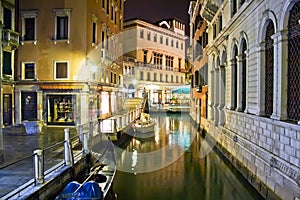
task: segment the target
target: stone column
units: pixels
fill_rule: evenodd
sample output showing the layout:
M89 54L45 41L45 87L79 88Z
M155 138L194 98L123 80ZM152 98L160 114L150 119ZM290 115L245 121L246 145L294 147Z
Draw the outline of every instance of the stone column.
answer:
M260 115L264 115L265 113L265 91L264 93L265 87L265 42L261 42L259 45L257 52L259 57L258 61L257 66L259 66L258 73L258 82L259 84L257 96L258 97L257 102L258 103L257 110L257 114Z
M37 118L40 120L44 120L43 115L43 92L41 91L37 91L37 103L38 107L37 114Z
M210 81L208 85L209 89L208 87L209 94L208 92L209 95L208 104L208 119L210 120L214 120L214 72L212 69L210 72Z
M240 54L237 59L237 104L236 111L237 111L241 112L242 110L242 65L243 67L242 60L242 54Z
M229 73L228 79L232 81L228 82L231 84L229 86L228 84L228 89L227 93L230 93L226 95L228 95L227 104L228 105L227 108L231 110L237 109L236 108L236 106L234 106L235 102L235 96L236 96L234 88L235 88L236 83L234 78L236 73L238 72L234 71L234 66L236 62L235 59L232 59L228 65L228 69Z
M83 124L87 123L89 120L89 89L87 84L85 84L84 87L81 92L80 97L80 105L78 102L77 105L80 106L79 109L80 112L79 119L80 117L79 121Z
M19 89L15 89L15 125L17 126L21 124L21 96L20 98L21 93Z
M274 40L274 56L275 54L274 61L274 88L273 109L273 113L271 116L271 118L279 120L283 120L287 119L287 80L288 58L288 30L284 30L273 35L272 39Z
M219 122L219 104L220 100L219 91L220 87L219 89L219 80L220 82L219 75L219 68L215 68L214 85L214 91L213 89L214 95L214 109L215 113L214 111L215 118L214 116L215 125L217 125Z
M225 114L224 110L225 102L225 89L226 91L225 82L225 67L224 65L220 65L219 68L219 86L218 84L219 92L219 107L218 105L219 112L219 125L222 126L225 124Z

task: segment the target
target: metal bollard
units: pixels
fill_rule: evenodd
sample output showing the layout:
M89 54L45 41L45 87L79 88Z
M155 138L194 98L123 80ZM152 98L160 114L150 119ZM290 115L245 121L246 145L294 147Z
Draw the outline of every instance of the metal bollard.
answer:
M65 164L67 165L71 165L70 154L70 142L69 133L69 129L67 128L64 129L65 134L65 138L64 149Z
M34 151L34 167L35 181L40 184L44 183L44 165L43 150L39 150L39 149Z
M84 132L83 135L83 152L84 154L88 154L89 150L88 149L88 144L87 133Z

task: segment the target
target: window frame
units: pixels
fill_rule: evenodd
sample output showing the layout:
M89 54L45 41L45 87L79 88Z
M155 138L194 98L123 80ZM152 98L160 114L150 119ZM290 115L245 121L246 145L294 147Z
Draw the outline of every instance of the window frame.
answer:
M20 12L21 18L21 43L22 45L27 42L33 42L35 45L37 41L37 21L38 11L36 10L29 10L27 11L22 11ZM33 18L34 20L34 33L33 40L27 40L25 39L26 31L26 25L25 20L29 18Z
M70 76L69 75L70 68L69 65L69 61L54 61L54 80L68 80ZM57 78L57 70L56 72L57 63L66 63L67 65L67 77L65 78Z
M34 62L27 61L29 62L22 62L21 65L22 65L21 68L22 66L21 75L21 80L35 80L36 78L37 73L36 72L36 63ZM32 78L26 78L26 65L29 64L33 64L34 66L33 70L34 72L34 77Z
M54 32L54 39L53 39L55 43L58 41L66 41L68 44L70 40L70 20L71 10L73 9L66 8L64 9L53 9L55 23ZM67 17L67 35L66 33L67 37L65 38L58 38L58 28L57 30L58 22L58 17Z

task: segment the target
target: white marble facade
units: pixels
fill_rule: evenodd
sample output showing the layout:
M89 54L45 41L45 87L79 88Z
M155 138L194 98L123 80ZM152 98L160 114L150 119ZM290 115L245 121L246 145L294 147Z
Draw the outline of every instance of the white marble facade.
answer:
M224 147L253 174L274 193L283 199L300 199L300 134L299 117L300 97L293 97L293 93L299 94L299 92L289 88L300 88L300 81L291 81L290 77L300 77L296 70L292 75L289 69L293 67L291 63L297 63L297 50L292 57L289 53L296 50L288 49L298 45L300 35L295 34L296 40L291 41L292 30L299 33L300 29L300 0L233 0L215 1L201 0L196 3L202 5L199 14L208 22L208 33L209 41L206 47L208 59L208 119L202 124L203 128L209 130L213 125L215 130L211 135ZM271 75L267 75L267 62L270 63L270 55L272 55L271 65L272 71ZM271 54L267 54L269 41L273 41ZM271 76L272 86L267 85L268 76ZM295 25L290 25L293 20Z

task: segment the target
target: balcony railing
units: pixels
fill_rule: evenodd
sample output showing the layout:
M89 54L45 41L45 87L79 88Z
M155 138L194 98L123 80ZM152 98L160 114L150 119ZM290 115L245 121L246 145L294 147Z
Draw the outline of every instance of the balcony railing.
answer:
M121 66L121 59L119 57L115 56L116 55L112 52L104 48L102 48L101 51L101 61L109 65L112 65L110 64L114 63L118 65Z
M3 30L2 31L2 43L3 47L8 46L10 46L12 49L13 50L18 48L19 46L19 33L13 31L9 29L5 29Z

